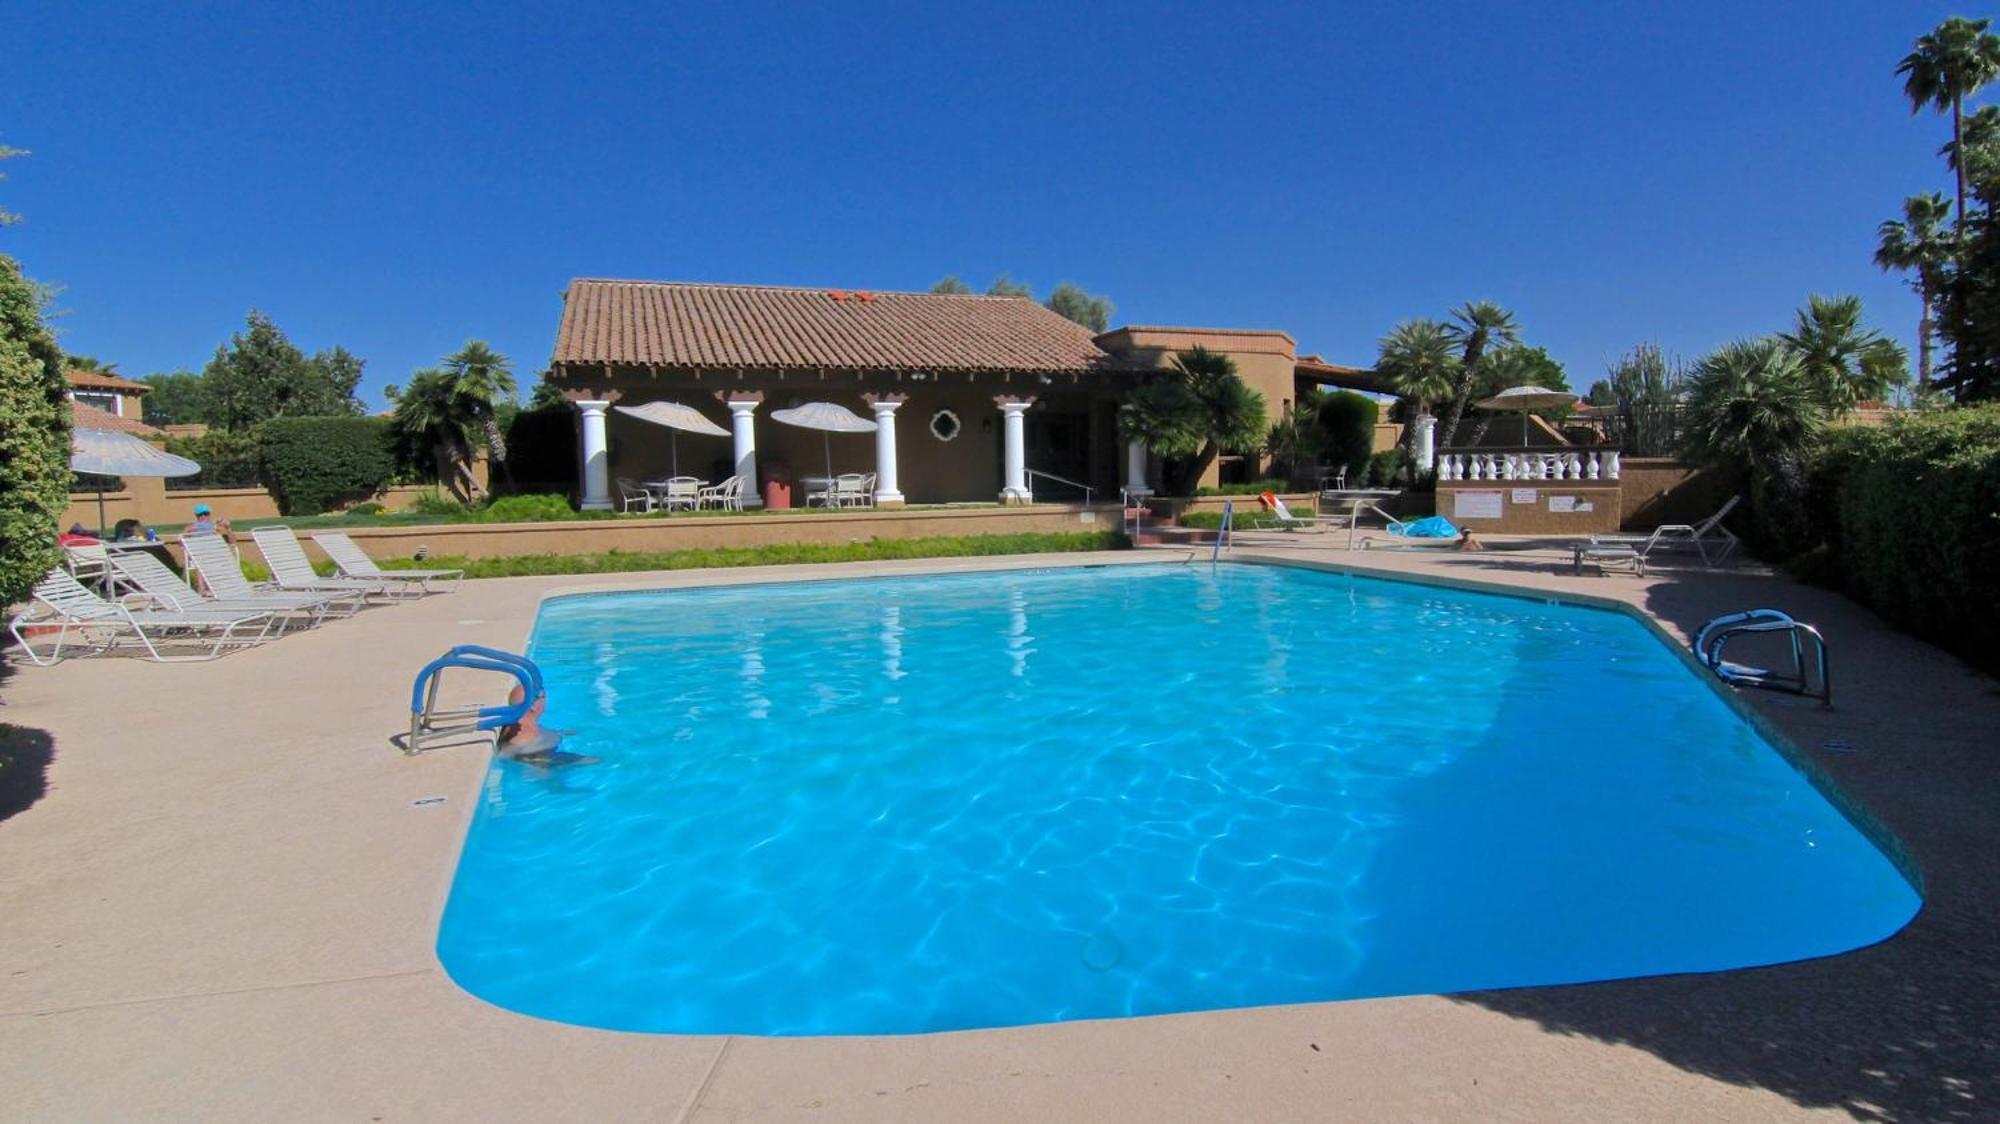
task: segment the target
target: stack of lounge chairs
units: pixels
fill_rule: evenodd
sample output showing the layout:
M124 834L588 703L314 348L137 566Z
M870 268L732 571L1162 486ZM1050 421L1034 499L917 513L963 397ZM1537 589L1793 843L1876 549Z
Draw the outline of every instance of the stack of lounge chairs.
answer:
M311 537L333 561L338 576L320 576L289 526L255 528L251 534L272 573L273 581L255 584L246 577L233 544L215 533L189 533L180 539L190 575L199 574L202 590L145 551L111 551L104 557L103 589L126 592L107 596L88 587L71 570L54 569L33 589L30 606L12 620L9 631L31 661L44 667L80 653L129 652L160 662L208 661L235 649L264 643L289 631L316 627L329 618L352 616L371 602L394 602L454 589L463 576L461 569L383 570L344 532L318 532Z

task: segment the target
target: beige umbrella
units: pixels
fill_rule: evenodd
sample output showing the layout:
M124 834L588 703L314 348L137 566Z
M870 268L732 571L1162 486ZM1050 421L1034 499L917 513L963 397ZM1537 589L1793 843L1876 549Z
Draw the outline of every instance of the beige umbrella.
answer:
M619 406L613 407L620 412L668 428L676 434L670 438L673 475L678 476L677 433L683 431L704 435L727 437L731 434L693 408L677 402L667 401L654 401L635 407Z
M1500 412L1520 412L1522 417L1522 445L1527 445L1528 425L1528 414L1534 410L1558 408L1574 404L1579 397L1575 394L1532 385L1509 388L1494 396L1476 403L1477 408Z

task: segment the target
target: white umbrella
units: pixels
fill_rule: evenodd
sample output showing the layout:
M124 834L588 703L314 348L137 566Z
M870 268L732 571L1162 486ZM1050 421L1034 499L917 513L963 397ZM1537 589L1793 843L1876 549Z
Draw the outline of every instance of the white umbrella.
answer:
M1522 444L1526 446L1528 429L1527 415L1534 410L1558 408L1574 404L1579 396L1569 392L1555 390L1533 385L1509 388L1494 396L1475 403L1478 408L1495 411L1520 412L1522 417Z
M828 436L824 437L827 474L831 478L830 434L835 432L846 433L875 432L878 427L876 423L860 417L844 407L830 402L810 402L796 407L773 411L770 416L781 423L821 431Z
M670 440L673 474L678 477L677 432L684 431L703 435L728 437L730 433L691 407L672 401L654 401L635 407L619 406L613 407L618 411L668 428L677 433Z
M195 461L167 453L129 433L96 429L75 429L73 433L71 468L74 472L103 476L180 477L198 474L202 467ZM104 529L104 493L101 486L98 490L99 524L100 534Z

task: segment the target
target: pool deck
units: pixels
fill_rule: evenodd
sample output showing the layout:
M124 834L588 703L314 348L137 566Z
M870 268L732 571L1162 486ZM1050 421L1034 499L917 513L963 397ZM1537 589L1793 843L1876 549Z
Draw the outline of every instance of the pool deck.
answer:
M1745 570L1577 578L1555 549L1345 552L1340 534L1245 534L1233 555L1623 600L1683 636L1713 614L1773 605L1822 627L1833 651L1837 710L1765 694L1748 700L1902 842L1925 879L1926 907L1903 933L1867 950L1781 967L1601 984L1307 1005L892 1038L779 1039L631 1035L551 1024L488 1006L447 980L433 953L435 927L488 756L472 744L405 757L386 740L406 725L409 677L425 658L456 642L519 647L541 596L555 589L652 587L1029 565L1182 560L1178 549L1080 556L481 581L205 664L162 666L115 658L0 670L0 722L18 728L17 753L52 755L44 785L0 777L0 1117L23 1119L1162 1120L1764 1120L1819 1115L1877 1120L2000 1120L2000 685L1836 595Z

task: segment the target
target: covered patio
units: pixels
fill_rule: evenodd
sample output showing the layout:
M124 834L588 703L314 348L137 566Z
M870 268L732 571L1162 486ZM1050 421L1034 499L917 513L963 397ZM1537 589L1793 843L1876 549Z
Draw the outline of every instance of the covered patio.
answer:
M576 280L568 289L549 376L578 408L581 497L588 510L620 507L619 480L642 485L676 474L712 485L738 477L742 507L805 504L807 476L873 475L866 500L873 506L1060 501L1114 498L1122 485L1146 492L1147 452L1118 439L1115 416L1121 397L1153 368L1106 350L1089 331L1033 302L1020 298L632 281ZM818 404L836 407L873 426L872 431L833 432L773 417ZM701 417L676 433L619 408L670 402Z

